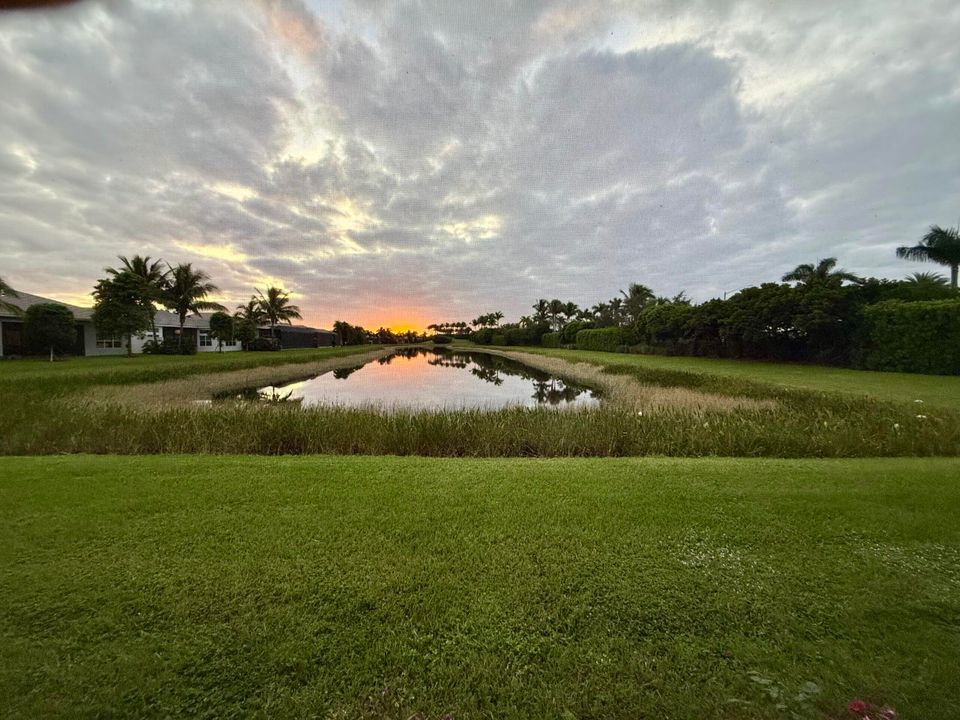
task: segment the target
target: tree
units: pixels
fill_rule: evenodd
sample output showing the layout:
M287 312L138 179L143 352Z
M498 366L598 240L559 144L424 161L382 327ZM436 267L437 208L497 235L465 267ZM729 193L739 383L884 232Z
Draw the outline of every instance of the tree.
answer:
M75 319L72 312L65 306L55 303L39 303L29 307L24 314L24 337L28 350L35 354L49 352L50 361L53 362L55 354L68 354L74 349L77 340Z
M246 305L237 306L237 310L234 314L235 324L234 334L236 338L240 340L244 349L249 349L250 345L256 340L259 326L262 324L264 317L258 301L255 296L251 298Z
M832 257L819 260L815 266L808 263L799 265L783 276L782 280L786 282L795 281L802 285L827 285L840 286L845 282L858 284L862 281L858 276L842 269L836 269L837 259Z
M277 287L268 287L265 295L257 289L259 305L264 317L270 323L271 337L275 337L275 326L282 321L291 326L293 319L302 319L298 306L290 304L289 294Z
M235 328L234 319L228 314L222 311L217 311L209 317L210 335L218 341L218 351L222 353L222 347L224 342L232 343L233 341Z
M538 299L532 307L534 311L533 320L538 324L547 323L549 316L549 310L550 302L544 299Z
M180 332L178 338L178 347L182 348L185 321L189 314L199 315L204 310L223 311L227 309L218 303L206 300L207 296L218 291L217 286L212 283L208 274L201 270L194 270L191 263L184 263L172 268L168 266L169 278L162 295L163 304L178 315Z
M0 311L3 311L11 313L15 315L21 315L22 311L19 307L9 302L3 300L4 295L5 297L16 298L20 296L6 283L0 277Z
M151 314L151 333L153 340L157 341L157 332L155 322L156 309L153 303L162 301L164 290L168 282L169 270L163 269L161 260L151 262L151 257L135 255L129 259L123 256L117 256L122 265L121 269L108 268L104 270L109 274L115 276L122 272L126 272L142 281L144 288L144 296L145 306Z
M956 290L958 286L958 268L960 268L960 228L943 228L934 224L918 245L897 247L896 254L898 258L922 262L933 262L950 267L951 273L950 287Z
M623 300L623 309L632 324L636 324L642 310L649 303L655 300L655 294L648 286L638 283L631 283L626 291L620 290Z
M913 273L906 278L905 283L913 285L918 285L936 287L947 287L949 284L947 278L938 273L921 272L919 273Z
M127 354L132 356L132 335L145 333L152 326L153 316L148 307L144 286L141 279L129 272L120 271L111 278L100 279L94 290L95 305L93 313L93 321L100 334L127 338Z

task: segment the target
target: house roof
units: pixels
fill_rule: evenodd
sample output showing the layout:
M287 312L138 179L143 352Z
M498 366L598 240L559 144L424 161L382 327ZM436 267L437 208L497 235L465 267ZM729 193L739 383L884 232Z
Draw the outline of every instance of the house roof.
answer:
M330 334L335 334L333 331L329 330L297 325L290 326L282 325L278 325L277 330L284 333L289 333L289 332L305 334L317 333ZM264 326L267 328L270 326Z
M17 297L5 293L2 297L3 301L19 308L25 312L31 306L39 304L50 303L61 305L70 309L74 316L78 320L90 320L92 317L92 308L86 308L73 305L52 299L17 290ZM6 310L0 309L0 317L7 319L19 319L18 316Z

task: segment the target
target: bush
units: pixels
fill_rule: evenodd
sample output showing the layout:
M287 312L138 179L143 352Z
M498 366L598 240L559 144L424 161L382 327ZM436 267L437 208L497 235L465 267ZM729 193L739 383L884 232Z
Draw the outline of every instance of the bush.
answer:
M197 351L196 343L187 341L181 345L176 338L166 338L158 342L149 339L143 346L143 351L146 354L163 355L195 355Z
M435 344L448 344L452 343L452 338L446 335L435 335L429 339Z
M507 339L505 335L501 334L494 334L491 338L491 343L489 344L500 346L507 346Z
M575 343L577 334L582 330L593 329L594 327L593 323L589 321L574 320L566 324L560 332L560 340L561 344L571 344Z
M267 337L258 337L249 343L247 349L251 351L279 351L281 348L280 342L277 338Z
M548 348L559 348L561 344L561 333L557 332L550 332L543 335L541 339L541 346Z
M612 352L624 352L635 340L634 334L626 328L614 327L580 330L576 336L576 349Z
M868 369L950 375L960 374L960 300L945 300L910 302L891 300L866 307L863 311L867 326L867 346L863 363Z
M471 340L475 343L483 345L488 345L492 343L492 339L495 331L491 328L482 328L472 333Z

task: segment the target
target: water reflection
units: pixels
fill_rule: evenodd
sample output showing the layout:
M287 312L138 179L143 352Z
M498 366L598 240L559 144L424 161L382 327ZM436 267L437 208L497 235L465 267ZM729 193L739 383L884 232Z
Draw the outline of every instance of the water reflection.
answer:
M289 384L253 389L241 395L245 399L259 399L271 402L298 402L304 405L376 406L390 408L433 409L481 408L488 409L509 406L591 406L599 403L599 396L594 391L507 358L480 352L446 348L399 348L392 354L357 366L345 368Z

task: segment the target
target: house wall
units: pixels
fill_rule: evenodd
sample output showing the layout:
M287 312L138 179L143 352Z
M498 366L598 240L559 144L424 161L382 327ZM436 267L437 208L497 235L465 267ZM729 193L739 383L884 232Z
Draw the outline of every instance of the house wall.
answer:
M115 348L97 348L97 332L92 322L84 322L83 325L85 354L91 356L109 356L123 355L127 353L125 337L121 342L121 347ZM217 342L213 340L211 346L200 346L201 334L205 331L194 328L185 328L185 338L194 343L198 352L218 352ZM136 354L143 352L144 345L150 338L149 333L142 337L133 336L132 341L132 352ZM165 338L170 337L175 338L178 327L158 326L158 334ZM224 344L223 351L228 352L238 351L241 349L239 341L232 346Z

